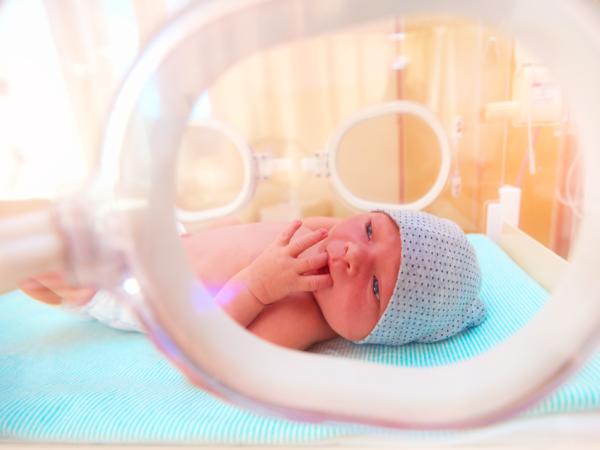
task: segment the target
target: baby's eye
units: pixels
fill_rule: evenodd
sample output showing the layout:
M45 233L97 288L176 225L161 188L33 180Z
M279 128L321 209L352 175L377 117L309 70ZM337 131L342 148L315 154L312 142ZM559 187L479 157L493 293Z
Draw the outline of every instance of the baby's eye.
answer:
M373 281L372 285L373 293L377 300L380 301L380 292L379 283L377 277L373 276Z
M366 225L366 233L369 240L371 240L373 232L372 229L372 223L370 220Z

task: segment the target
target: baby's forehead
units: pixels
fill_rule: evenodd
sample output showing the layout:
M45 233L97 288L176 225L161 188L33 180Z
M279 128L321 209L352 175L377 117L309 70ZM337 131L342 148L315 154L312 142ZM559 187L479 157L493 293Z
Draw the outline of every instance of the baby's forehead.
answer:
M392 234L401 232L397 223L390 215L383 211L374 211L374 213L383 218L382 223L384 226L384 232L390 233Z

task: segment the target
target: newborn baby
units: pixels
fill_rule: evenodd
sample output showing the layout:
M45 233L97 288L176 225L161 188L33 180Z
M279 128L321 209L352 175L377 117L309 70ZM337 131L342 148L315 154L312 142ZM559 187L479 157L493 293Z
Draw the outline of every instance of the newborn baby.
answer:
M309 218L293 224L261 223L218 228L183 237L182 242L195 272L216 295L216 300L233 319L253 333L274 343L292 348L304 349L316 343L338 336L360 343L399 345L411 342L431 342L446 338L481 322L485 316L485 307L479 299L480 272L474 251L462 231L453 223L426 213L409 211L378 211L345 218ZM22 287L30 295L46 301L56 288L47 290L41 278ZM68 297L68 291L62 291L62 297Z

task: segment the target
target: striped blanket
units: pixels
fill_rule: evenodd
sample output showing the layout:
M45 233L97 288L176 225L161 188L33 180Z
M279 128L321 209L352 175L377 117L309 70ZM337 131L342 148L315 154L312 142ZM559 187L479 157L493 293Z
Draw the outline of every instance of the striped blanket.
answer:
M0 439L62 442L143 443L207 443L218 444L259 443L266 444L305 443L361 434L388 435L393 431L353 425L329 423L309 424L262 416L224 403L189 385L183 377L167 363L141 334L114 330L92 321L83 321L64 312L33 301L19 291L0 297ZM472 235L470 239L476 248L483 272L482 298L488 306L489 316L482 325L442 342L431 344L412 344L399 347L357 345L341 340L335 340L315 346L311 351L393 365L424 366L447 364L478 354L511 335L528 321L544 303L547 293L534 282L495 245L484 236ZM529 416L600 409L600 353L575 376L554 393L525 414Z

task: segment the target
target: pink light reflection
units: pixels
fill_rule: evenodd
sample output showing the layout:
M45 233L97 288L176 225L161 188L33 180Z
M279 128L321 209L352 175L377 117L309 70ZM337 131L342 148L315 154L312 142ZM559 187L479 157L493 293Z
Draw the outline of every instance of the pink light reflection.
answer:
M214 309L217 305L225 305L234 299L243 288L243 286L233 284L230 282L225 284L207 283L200 283L198 280L192 283L192 303L196 311L205 311Z

